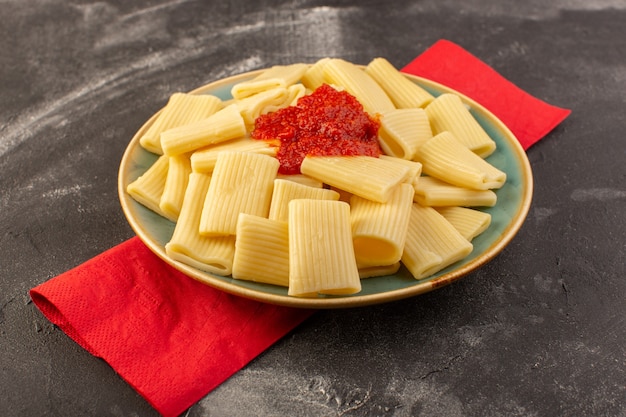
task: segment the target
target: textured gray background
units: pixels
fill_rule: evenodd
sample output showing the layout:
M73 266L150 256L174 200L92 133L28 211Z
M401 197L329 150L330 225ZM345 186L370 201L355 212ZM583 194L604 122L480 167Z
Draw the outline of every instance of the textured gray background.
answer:
M533 206L518 236L494 261L459 282L426 295L384 305L319 312L186 412L188 416L314 415L319 416L626 416L625 288L626 200L626 0L496 1L280 1L116 1L0 0L0 416L151 416L157 413L103 361L91 356L45 319L30 301L27 290L133 236L117 202L116 179L120 158L133 133L176 91L186 91L225 76L282 63L311 62L325 56L338 56L360 64L382 55L400 68L441 37L457 42L533 95L574 111L568 119L528 153L536 180Z

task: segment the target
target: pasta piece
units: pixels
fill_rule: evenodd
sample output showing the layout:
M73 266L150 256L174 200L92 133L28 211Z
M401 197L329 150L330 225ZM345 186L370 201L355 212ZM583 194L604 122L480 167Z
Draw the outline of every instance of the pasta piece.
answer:
M381 154L378 159L387 160L397 164L401 164L406 166L410 169L410 173L405 182L411 184L415 186L419 182L422 169L422 164L418 162L403 159L392 156Z
M179 217L170 241L165 246L166 254L173 259L195 268L222 276L230 275L232 271L235 248L235 240L234 236L207 237L199 235L198 231L204 198L212 178L206 174L191 173Z
M403 159L409 160L413 159L418 148L424 143L433 137L432 131L425 110L418 108L410 109L395 109L381 113L379 135L380 145L385 154Z
M376 266L370 267L358 267L359 275L361 279L371 278L375 277L391 275L397 273L402 263L398 262L391 265Z
M279 174L277 175L277 179L281 179L295 182L306 186L318 188L321 188L325 185L321 181L302 174Z
M320 86L325 83L324 76L324 65L331 59L327 57L318 60L318 61L309 67L300 80L303 85L307 88L311 90L315 90Z
M202 235L235 235L239 213L244 213L267 217L271 199L273 183L279 167L278 159L266 155L240 152L221 152L218 156L209 189L207 193L202 214L199 230Z
M475 237L479 235L487 229L491 222L491 214L477 210L464 207L451 207L436 207L435 209L459 231L464 238L471 242Z
M160 138L161 133L172 128L194 122L210 116L222 108L222 102L218 97L211 95L199 95L183 93L174 93L170 97L165 107L159 112L154 121L139 140L142 147L151 152L158 154L163 154Z
M274 66L266 70L251 80L241 82L233 86L231 90L232 97L239 100L262 92L271 89L279 87L286 88L299 81L309 67L308 64L298 63L283 66L279 65Z
M373 115L395 109L395 107L383 89L364 71L354 64L344 60L334 58L325 63L324 68L324 78L326 83L338 85L357 98L357 99L363 106L365 111Z
M269 141L259 140L252 139L248 137L242 137L209 146L198 150L192 153L190 159L193 172L210 173L213 171L219 152L226 151L231 151L257 153L272 156L276 155L278 148Z
M194 151L205 146L222 142L244 136L246 133L246 128L243 120L236 106L230 105L212 115L207 118L185 125L170 129L161 134L161 143L164 153L171 156Z
M274 111L284 105L288 97L288 92L286 88L282 87L278 87L270 90L263 91L254 95L239 99L235 102L246 125L250 126L254 125L256 119L261 115Z
M307 94L307 90L304 85L300 84L295 84L287 87L287 97L285 101L285 106L280 106L282 107L289 106L293 106L297 104L298 99L302 97Z
M416 279L423 279L445 268L470 254L473 248L472 244L467 240L440 214L433 207L425 207L413 203L406 241L402 258L402 262Z
M404 247L413 198L414 190L412 185L404 183L395 188L389 200L385 203L379 203L354 195L350 201L351 211L350 215L354 250L357 263L360 268L392 264L400 261Z
M238 217L235 249L232 273L232 278L265 283L287 287L289 286L289 256L288 225L286 221L277 221L242 213Z
M464 104L459 96L455 94L447 93L439 96L426 107L426 112L430 121L434 135L446 131L451 132L458 140L475 153L484 159L496 150L496 144L473 116Z
M287 107L296 104L297 100L305 94L306 88L301 84L295 84L286 88L284 96L281 101L277 100L276 102L269 104L263 108L260 114L265 114L273 112L285 107ZM254 123L255 119L251 122Z
M493 207L497 201L497 194L491 190L476 190L457 186L445 182L433 177L423 176L414 186L415 190L414 201L424 206L442 206L485 207Z
M496 189L502 187L506 180L506 173L499 170L461 144L451 132L443 132L438 134L421 146L414 159L422 163L424 173L460 187L464 187L479 190Z
M160 209L160 200L165 186L169 164L169 158L166 156L160 156L146 172L128 185L127 190L128 194L135 200L144 206L158 214L172 221L176 221L176 219L170 217Z
M275 179L269 213L269 219L280 221L288 221L288 206L290 201L296 199L309 199L338 200L340 194L329 189L311 187L306 185L300 184L296 182L282 179Z
M366 66L365 70L384 90L397 108L422 108L429 104L434 98L430 93L407 78L388 61L384 58L379 57L374 59Z
M179 155L169 157L169 166L164 187L160 200L159 207L170 218L177 220L181 209L191 169L190 161L188 155Z
M301 173L317 179L327 184L364 198L379 202L387 202L396 186L410 177L411 170L408 166L379 158L364 156L330 156L316 157L306 156L303 161L301 167Z
M353 250L350 228L350 208L348 204L340 201L299 199L291 201L289 207L289 256L290 266L288 295L302 297L310 297L318 294L344 295L357 293L362 289Z

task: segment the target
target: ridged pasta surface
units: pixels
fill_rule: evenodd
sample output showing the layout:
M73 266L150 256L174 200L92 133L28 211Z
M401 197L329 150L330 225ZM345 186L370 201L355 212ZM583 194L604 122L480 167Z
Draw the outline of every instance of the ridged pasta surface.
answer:
M295 296L313 296L317 294L351 294L359 292L361 288L360 280L351 239L350 222L350 209L348 204L340 201L320 200L291 200L289 207L289 251L290 269L288 294Z
M231 274L235 245L235 240L233 236L206 237L199 234L199 226L203 203L203 197L207 192L212 177L205 174L191 173L182 208L171 239L165 246L166 252L171 258L205 271L225 276Z
M266 155L240 152L222 152L218 156L211 183L206 196L200 226L200 233L206 235L235 235L237 222L239 213L244 213L267 217L271 198L273 183L278 170L279 162L274 158Z

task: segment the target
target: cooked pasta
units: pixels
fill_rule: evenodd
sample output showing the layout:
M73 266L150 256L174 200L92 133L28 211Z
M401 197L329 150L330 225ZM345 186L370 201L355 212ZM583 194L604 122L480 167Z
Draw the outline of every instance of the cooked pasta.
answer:
M191 123L170 129L161 133L161 144L163 151L166 155L174 155L191 152L206 146L222 142L244 136L247 133L244 121L236 106L230 105L204 119Z
M380 85L363 70L354 64L341 59L330 59L324 65L324 79L326 83L340 86L359 100L366 111L372 115L394 109L394 105Z
M295 182L304 185L317 188L321 188L324 186L323 182L305 175L301 174L283 174L279 173L276 178Z
M385 203L379 203L357 196L353 196L350 201L351 212L350 216L355 257L360 268L374 266L389 265L400 261L404 247L414 191L413 185L404 183L395 188L389 200Z
M287 87L287 96L283 105L279 107L292 106L297 104L297 100L307 94L307 90L304 85L300 84L295 84Z
M234 103L239 109L241 115L244 121L247 126L252 126L257 118L261 115L274 111L283 106L287 106L286 102L289 96L287 88L283 87L277 87L269 90L262 91L254 95L246 97L242 99L237 99Z
M420 177L422 170L422 164L418 162L404 159L392 156L381 154L378 159L386 160L398 164L406 165L409 169L409 175L404 182L411 184L415 186L421 177Z
M194 172L205 173L209 173L213 171L219 153L223 151L231 151L257 153L263 154L271 156L275 156L278 148L274 146L268 141L255 140L248 137L241 137L214 145L207 146L192 153L190 157L191 167Z
M257 76L251 80L241 82L233 86L231 90L231 95L236 99L242 99L276 87L286 88L299 81L307 70L309 66L307 64L297 63L288 65L277 65L263 71Z
M163 190L159 204L160 209L170 218L177 219L179 215L182 205L191 170L190 161L188 155L178 155L169 157L167 175Z
M496 190L504 185L507 175L485 158L495 150L495 144L458 95L445 93L436 98L405 76L384 58L375 58L365 68L337 58L323 58L312 64L277 65L259 73L256 77L231 86L232 98L223 100L213 95L174 93L164 108L151 120L138 144L158 156L145 173L127 185L127 193L142 205L175 223L171 239L165 245L166 254L173 260L215 275L285 287L289 296L308 297L356 294L361 291L361 279L397 274L402 264L417 281L427 278L469 255L474 250L471 242L491 225L491 214L474 208L495 206L497 198ZM383 151L379 157L332 155L305 155L297 175L278 174L288 152L281 142L291 133L272 133L262 140L252 139L257 117L292 105L324 84L351 93L371 116L381 123L374 152ZM341 128L332 126L341 134L348 136Z
M212 180L206 196L199 229L201 235L235 235L238 217L240 213L244 213L267 217L271 199L273 183L280 163L274 158L266 155L242 152L220 152L212 176Z
M418 108L412 108L410 109L397 109L386 111L381 114L380 120L381 124L379 132L379 139L380 145L385 154L403 159L409 160L413 159L418 148L424 143L433 137L432 131L425 110Z
M149 167L147 171L127 186L126 190L132 198L144 206L158 214L172 221L176 221L176 219L171 217L160 209L160 202L165 186L169 164L169 157L162 155Z
M233 278L289 287L289 246L288 225L287 221L280 221L272 220L262 217L241 213L238 218L232 274Z
M170 96L167 104L156 116L153 122L140 139L140 143L143 148L149 151L161 155L163 152L161 145L160 134L165 131L174 127L180 126L200 120L210 116L222 108L222 102L218 97L211 95L199 95L184 93L175 93Z
M269 219L288 222L288 206L290 201L296 199L312 199L335 200L339 200L339 193L329 189L313 187L284 179L275 179L274 184L269 213Z
M469 111L458 95L450 93L446 93L439 96L428 105L426 109L434 134L436 134L446 131L450 132L463 144L475 153L483 158L493 153L496 147L495 143Z
M460 143L452 133L446 131L438 134L418 148L415 159L423 164L423 173L440 179L444 181L459 186L479 190L496 189L502 187L506 179L506 174L495 167Z
M434 98L429 92L408 79L402 74L388 61L384 58L379 57L374 59L366 66L365 71L368 74L382 87L397 108L419 108L424 107L430 103Z
M364 198L379 202L385 202L389 200L395 186L406 180L411 173L411 169L405 165L382 159L366 156L344 156L314 157L306 156L301 166L301 172L325 183Z
M350 208L348 204L340 201L299 199L290 201L288 226L289 240L289 260L290 266L288 295L302 297L313 297L319 294L342 295L353 294L362 290L352 242L350 227Z
M423 279L443 269L468 255L473 249L472 244L466 239L440 214L433 207L424 207L414 202L412 207L406 241L402 258L402 262L416 279Z
M414 201L424 206L453 206L476 207L491 207L495 205L497 201L497 194L491 190L475 190L450 184L433 177L423 176L419 180L414 186L415 190Z
M191 173L186 191L182 208L171 239L165 246L166 254L173 259L201 270L223 276L230 275L232 271L232 266L235 249L235 238L231 236L208 237L199 235L198 231L204 198L212 178L206 174Z
M310 90L314 90L320 86L325 83L324 76L324 65L331 59L326 57L319 60L309 67L306 72L302 76L300 81L306 88Z
M449 206L451 207L435 207L435 209L459 231L464 238L471 242L475 237L479 235L487 229L491 222L491 215L485 212L465 207Z

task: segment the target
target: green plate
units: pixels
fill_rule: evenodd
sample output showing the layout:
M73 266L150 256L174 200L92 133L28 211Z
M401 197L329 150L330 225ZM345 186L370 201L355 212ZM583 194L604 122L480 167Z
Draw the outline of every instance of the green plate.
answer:
M472 253L462 260L423 280L415 280L403 266L395 275L362 279L362 291L356 295L338 296L321 296L317 298L300 298L288 296L286 288L214 275L170 259L163 248L173 234L174 223L156 214L135 201L126 192L127 185L145 172L158 157L140 147L139 139L153 122L158 113L145 123L132 139L123 156L119 170L118 189L121 205L129 223L140 239L158 256L185 274L206 284L233 294L270 303L295 307L318 308L340 308L376 304L418 295L452 283L480 267L495 257L515 236L525 219L531 204L533 185L531 168L525 152L510 130L490 112L474 101L440 84L418 77L405 75L412 81L436 96L446 92L457 93L469 107L472 114L497 144L497 150L486 160L507 174L506 184L497 191L497 205L484 210L492 215L492 222L488 229L472 241L474 247ZM258 75L263 70L259 70L227 78L201 87L190 93L197 94L213 94L224 100L231 99L230 89L235 84Z

